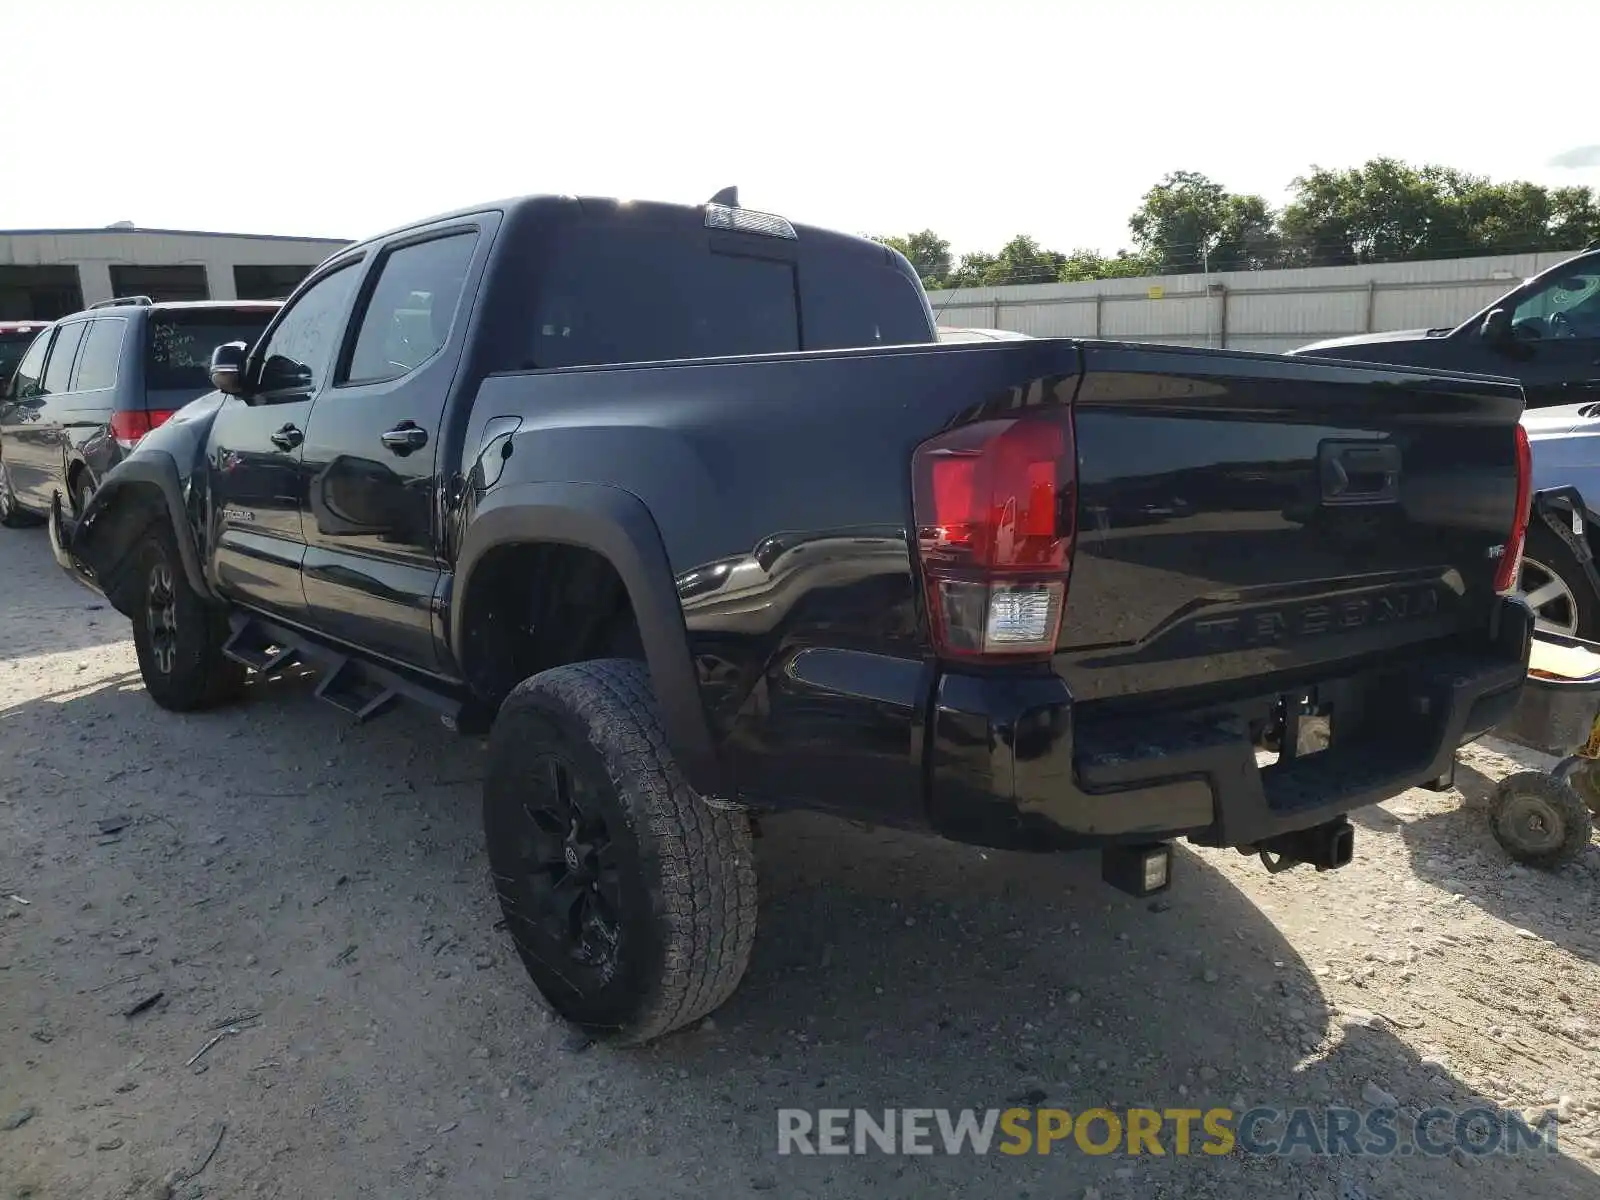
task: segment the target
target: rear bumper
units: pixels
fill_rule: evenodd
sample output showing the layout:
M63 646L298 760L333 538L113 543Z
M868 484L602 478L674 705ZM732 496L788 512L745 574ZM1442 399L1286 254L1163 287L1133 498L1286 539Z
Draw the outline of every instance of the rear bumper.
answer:
M1053 675L1025 679L945 673L939 683L929 735L931 761L930 819L939 833L960 840L1021 849L1057 849L1183 837L1200 844L1249 848L1270 837L1314 826L1449 773L1458 747L1504 720L1516 704L1524 679L1533 620L1523 604L1504 603L1495 640L1480 651L1442 650L1305 684L1333 705L1332 738L1328 750L1259 768L1249 729L1250 717L1271 707L1278 693L1178 712L1090 722L1078 719L1067 684Z

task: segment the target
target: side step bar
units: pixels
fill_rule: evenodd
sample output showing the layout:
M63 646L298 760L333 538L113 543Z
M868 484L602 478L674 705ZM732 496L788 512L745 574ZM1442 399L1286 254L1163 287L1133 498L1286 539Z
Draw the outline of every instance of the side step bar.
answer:
M359 723L383 714L398 700L405 698L437 712L451 728L461 727L465 705L461 698L422 680L356 656L333 645L251 613L235 612L230 619L232 634L223 648L224 655L253 669L264 677L272 677L291 665L303 665L318 670L322 677L313 694L354 718Z

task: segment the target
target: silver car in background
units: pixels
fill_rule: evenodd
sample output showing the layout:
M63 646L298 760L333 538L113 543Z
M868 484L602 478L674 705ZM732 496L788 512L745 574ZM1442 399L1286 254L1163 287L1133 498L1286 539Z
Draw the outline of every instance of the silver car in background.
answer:
M942 343L961 343L1015 340L1032 340L1032 335L1008 330L989 328L976 328L939 326L937 330L938 340Z

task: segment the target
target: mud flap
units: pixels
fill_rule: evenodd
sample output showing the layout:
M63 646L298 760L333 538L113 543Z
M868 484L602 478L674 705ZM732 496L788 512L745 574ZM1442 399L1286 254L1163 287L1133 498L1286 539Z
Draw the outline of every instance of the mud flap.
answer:
M1597 568L1584 528L1588 511L1581 494L1576 487L1568 485L1544 490L1534 494L1532 502L1533 515L1539 518L1568 549L1583 572L1586 580L1596 596L1600 596L1600 572Z

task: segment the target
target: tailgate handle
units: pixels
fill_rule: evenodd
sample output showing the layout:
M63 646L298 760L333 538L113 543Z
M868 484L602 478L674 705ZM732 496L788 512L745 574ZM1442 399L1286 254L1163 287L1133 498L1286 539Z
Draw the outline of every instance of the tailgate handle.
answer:
M1398 502L1401 460L1399 448L1390 443L1376 442L1324 441L1319 446L1319 470L1323 503L1331 505L1364 505Z

